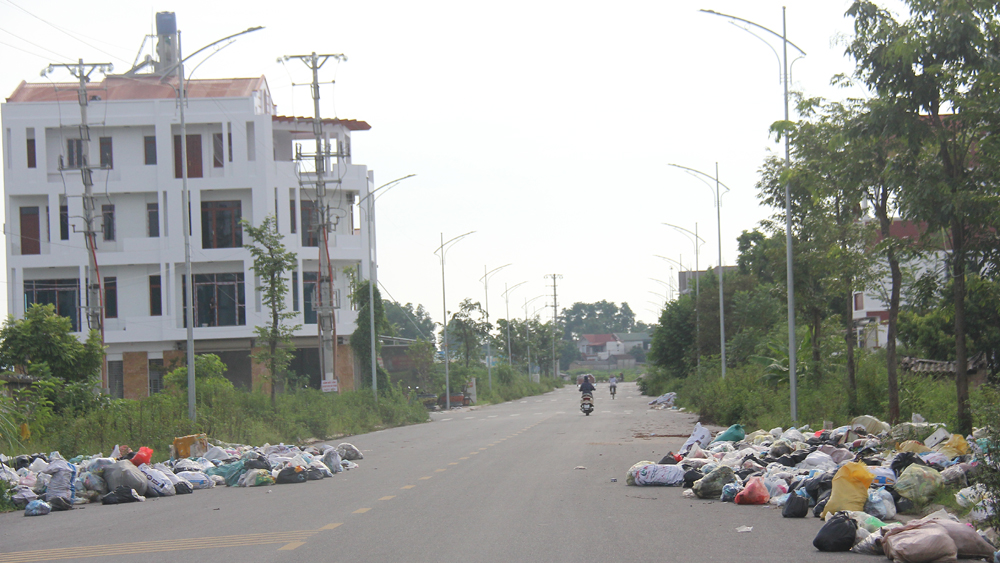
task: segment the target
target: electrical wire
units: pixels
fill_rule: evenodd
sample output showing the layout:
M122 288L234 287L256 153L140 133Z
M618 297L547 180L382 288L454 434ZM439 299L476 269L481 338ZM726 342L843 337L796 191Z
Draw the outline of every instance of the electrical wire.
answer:
M87 46L111 57L126 64L129 64L126 60L111 54L83 40L71 33L57 26L9 0L4 0L9 4L55 29L75 40Z

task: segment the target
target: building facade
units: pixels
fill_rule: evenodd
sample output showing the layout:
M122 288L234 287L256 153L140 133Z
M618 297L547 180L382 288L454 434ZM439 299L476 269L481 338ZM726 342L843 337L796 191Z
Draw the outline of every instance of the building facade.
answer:
M89 272L80 165L83 145L77 83L21 83L2 106L8 311L19 319L33 303L52 303L83 339L88 331L86 284L93 274L102 281L104 338L107 349L107 384L112 395L138 399L161 389L163 372L184 361L186 282L180 143L186 143L192 273L194 283L195 353L218 353L228 367L227 377L243 388L266 386L260 366L253 365L254 327L269 322L239 220L259 225L267 215L275 216L286 247L298 254L297 264L288 279L287 310L294 311L296 356L291 368L315 387L320 387L319 346L315 298L319 267L318 221L313 166L296 155L314 150L313 119L277 115L265 78L186 80L186 139L181 140L177 77L125 74L87 83L90 163L95 197L97 273ZM368 278L374 263L374 229L364 207L374 179L367 167L350 161L351 134L371 128L363 120L323 119L322 134L334 151L326 158L327 202L334 220L328 243L333 276L338 358L335 372L341 389L353 388L354 364L347 342L358 318L349 298L351 277Z

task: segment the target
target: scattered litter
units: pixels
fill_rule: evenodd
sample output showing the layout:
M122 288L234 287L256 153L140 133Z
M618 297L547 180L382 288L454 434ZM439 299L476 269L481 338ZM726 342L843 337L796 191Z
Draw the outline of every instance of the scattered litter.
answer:
M585 470L588 469L584 466L577 466L573 469L578 470Z
M611 482L617 482L617 478L611 478Z
M753 527L751 526L742 526L735 529L739 533L747 533L752 532Z

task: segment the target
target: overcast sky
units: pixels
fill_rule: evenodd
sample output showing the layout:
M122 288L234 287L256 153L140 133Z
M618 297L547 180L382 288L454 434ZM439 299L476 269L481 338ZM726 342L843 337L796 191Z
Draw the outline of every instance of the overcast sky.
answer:
M603 300L628 303L640 320L655 322L667 289L650 277L676 284L677 268L654 254L694 264L693 242L662 222L698 230L705 242L699 259L702 268L720 263L713 189L668 164L675 163L713 174L718 162L720 180L732 189L721 198L722 263L736 264L736 237L773 213L756 199L757 172L769 151L783 151L768 135L769 125L783 116L779 61L769 46L725 19L698 12L703 8L742 17L781 33L783 4L787 6L788 38L809 55L794 63L791 89L831 99L864 94L829 86L832 75L853 72L842 41L852 33L847 0L566 1L334 1L297 4L252 1L97 2L0 0L0 94L9 96L21 80L40 82L39 71L50 62L113 62L118 72L129 69L158 11L175 11L185 53L250 26L265 25L202 63L192 78L266 76L280 115L312 116L308 87L292 87L311 78L302 63L277 64L278 55L344 52L349 61L324 67L320 79L337 82L322 89L322 115L366 120L373 129L353 135L353 161L374 170L377 184L415 173L377 201L380 281L396 301L423 304L437 322L442 316L441 266L433 252L444 238L477 231L452 247L446 261L448 310L465 297L484 301L483 269L512 264L490 277L490 318L505 318L503 287L528 282L510 293L510 315L523 319L525 299L547 295L532 302L527 312L552 304L550 274L558 274L558 306ZM780 54L782 43L761 33ZM71 81L67 73L52 80ZM551 319L551 308L538 313Z

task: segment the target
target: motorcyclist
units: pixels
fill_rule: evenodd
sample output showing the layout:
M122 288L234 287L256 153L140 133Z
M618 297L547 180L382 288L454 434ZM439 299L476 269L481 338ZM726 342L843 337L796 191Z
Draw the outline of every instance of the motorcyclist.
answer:
M581 384L580 383L579 389L582 394L588 394L588 393L592 395L596 388L590 381L586 376Z

